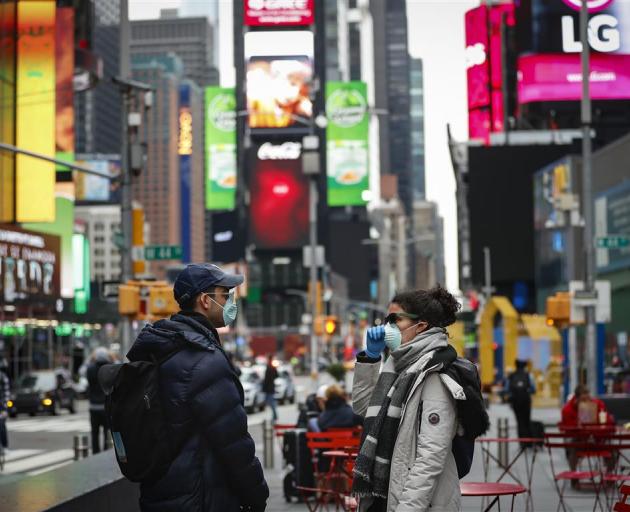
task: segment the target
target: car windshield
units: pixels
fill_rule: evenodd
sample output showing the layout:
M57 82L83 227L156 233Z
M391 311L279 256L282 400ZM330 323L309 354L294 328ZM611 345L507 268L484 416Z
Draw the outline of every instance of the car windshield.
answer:
M32 388L37 387L41 389L54 389L56 386L56 379L54 373L50 372L51 373L31 374L23 375L20 379L18 388Z

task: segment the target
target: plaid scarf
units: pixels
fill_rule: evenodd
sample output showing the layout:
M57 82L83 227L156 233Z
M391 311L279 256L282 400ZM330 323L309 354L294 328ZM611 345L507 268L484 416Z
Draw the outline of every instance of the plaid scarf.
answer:
M443 328L433 328L422 333L415 339L394 351L385 363L371 397L364 421L364 436L354 469L353 494L360 497L374 497L387 499L391 461L404 406L414 383L421 373L432 366L435 350L448 346L447 336Z

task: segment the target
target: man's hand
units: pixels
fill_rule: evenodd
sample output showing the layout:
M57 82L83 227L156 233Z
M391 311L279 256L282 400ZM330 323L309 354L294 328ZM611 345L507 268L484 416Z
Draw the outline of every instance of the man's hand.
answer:
M375 326L377 327L372 327L367 330L367 344L366 353L368 357L373 358L379 358L381 354L385 348L385 331L383 326Z

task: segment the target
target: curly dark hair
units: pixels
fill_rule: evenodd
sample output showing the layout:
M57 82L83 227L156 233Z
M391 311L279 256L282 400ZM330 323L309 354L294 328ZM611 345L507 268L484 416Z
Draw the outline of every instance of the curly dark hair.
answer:
M456 315L461 306L454 296L438 284L434 287L428 290L413 290L397 293L393 298L391 302L399 305L405 312L417 315L419 319L427 322L430 327L446 327L452 324L456 321Z

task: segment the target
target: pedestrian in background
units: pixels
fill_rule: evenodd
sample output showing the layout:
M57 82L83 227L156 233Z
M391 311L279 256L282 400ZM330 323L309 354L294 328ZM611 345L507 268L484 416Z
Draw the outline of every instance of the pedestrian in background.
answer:
M276 422L278 418L277 409L277 403L275 397L275 381L278 377L278 372L273 363L273 355L269 354L265 374L262 387L265 397L267 405L271 407L273 422Z
M108 436L109 430L105 408L106 396L98 381L98 370L103 366L113 362L112 358L105 347L98 347L92 353L86 374L88 382L88 390L89 408L91 429L92 451L94 455L101 451L101 447L99 441L101 430L103 434L103 442L102 449L105 450L108 444Z
M521 360L516 360L516 370L506 379L506 389L509 401L516 417L518 434L518 438L532 438L531 425L532 395L536 392L536 388L534 379L527 369L527 361Z
M340 386L333 384L326 389L326 399L324 409L317 419L317 424L319 431L325 431L334 428L352 428L363 424L363 417L354 413L351 406L347 402L346 393Z
M8 361L3 357L0 361L0 444L4 450L8 450L8 434L6 425L6 421L8 414L8 406L7 404L11 397L10 390L10 381L8 375Z
M364 437L354 470L353 492L360 497L359 512L414 512L434 510L453 512L460 510L460 490L457 464L451 448L459 425L455 400L467 399L462 386L447 375L438 372L456 360L456 351L449 345L446 327L454 323L460 306L456 299L444 289L438 286L432 289L399 293L392 299L384 325L370 328L367 333L367 349L357 355L353 386L353 410L364 417ZM381 355L387 346L391 353L381 369Z

